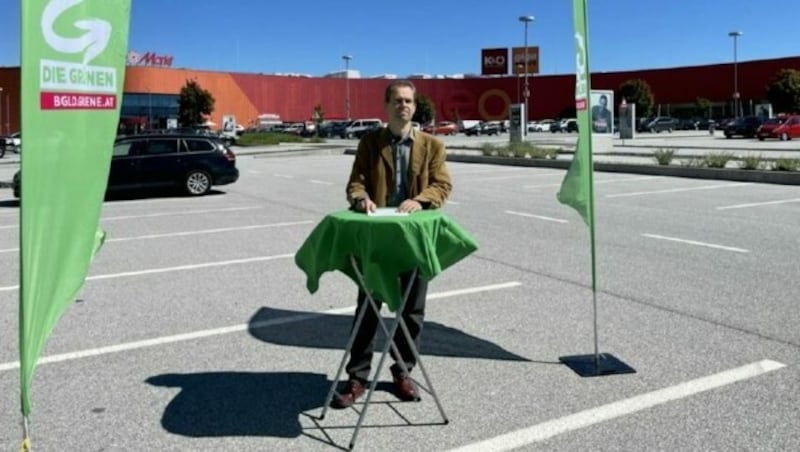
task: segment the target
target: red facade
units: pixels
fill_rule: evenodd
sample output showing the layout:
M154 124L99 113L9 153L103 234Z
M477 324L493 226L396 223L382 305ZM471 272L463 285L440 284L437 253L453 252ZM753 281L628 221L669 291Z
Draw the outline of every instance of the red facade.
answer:
M345 118L346 86L349 82L351 118L386 118L383 108L383 92L390 79L360 79L320 78L228 73L173 68L129 67L126 72L125 92L177 93L188 79L196 79L200 86L212 92L216 99L216 107L211 119L220 125L223 114L234 114L242 125L254 122L259 113L276 113L285 121L309 120L317 104L321 105L326 118ZM523 82L521 77L510 75L482 78L448 79L413 79L419 92L432 99L436 107L437 120L472 119L495 120L507 118L508 104L519 102ZM615 90L628 79L643 79L650 85L657 104L693 104L698 96L719 103L729 102L733 92L733 64L714 65L592 74L592 88ZM534 119L559 117L564 110L574 106L574 74L529 76L530 93L529 118ZM800 69L800 56L778 59L739 62L738 67L739 89L743 102L753 101L759 103L765 99L766 86L780 69ZM11 95L10 131L19 130L19 68L0 69L0 86L4 87L3 97Z

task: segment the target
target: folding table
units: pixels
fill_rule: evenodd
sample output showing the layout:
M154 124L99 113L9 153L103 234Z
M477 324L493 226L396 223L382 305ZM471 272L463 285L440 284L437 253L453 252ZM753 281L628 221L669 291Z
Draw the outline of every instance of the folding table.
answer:
M295 263L307 275L306 286L312 294L318 290L321 275L329 271L341 271L349 277L367 294L366 301L357 312L352 332L320 416L323 419L332 400L356 333L367 309L373 309L378 318L380 327L386 336L386 341L365 398L364 405L353 433L349 447L353 448L364 419L381 370L390 349L397 351L393 338L397 328L401 329L416 359L427 385L424 389L431 394L445 424L448 420L402 317L402 312L409 294L401 291L399 276L410 271L426 280L430 280L477 249L477 242L454 221L438 210L426 210L404 215L372 216L349 210L343 210L326 215L310 234L295 255ZM385 325L375 300L383 301L396 316L389 326ZM398 364L405 367L401 360Z

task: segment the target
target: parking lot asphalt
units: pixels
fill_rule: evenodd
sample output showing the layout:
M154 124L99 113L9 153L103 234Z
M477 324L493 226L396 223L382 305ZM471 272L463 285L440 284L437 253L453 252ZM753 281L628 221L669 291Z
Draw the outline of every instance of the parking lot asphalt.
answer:
M421 353L451 423L443 425L430 396L418 403L401 403L381 384L356 445L356 450L602 450L800 450L800 335L796 305L800 290L793 280L799 271L797 226L800 215L800 187L609 173L596 176L597 293L599 352L611 353L636 369L635 373L583 379L559 362L559 356L593 353L593 321L588 231L576 213L554 199L565 171L551 169L451 163L455 191L444 212L477 238L479 251L432 280ZM33 382L33 444L37 450L241 450L324 451L346 448L358 415L352 410L334 411L323 421L315 420L344 349L356 287L339 273L326 274L316 295L306 292L304 276L293 263L293 254L324 214L344 207L344 185L353 157L336 152L329 155L239 154L240 181L201 198L163 196L105 202L101 223L109 234L82 291L52 332ZM0 445L17 447L19 439L17 339L18 203L6 193L0 199L0 398Z

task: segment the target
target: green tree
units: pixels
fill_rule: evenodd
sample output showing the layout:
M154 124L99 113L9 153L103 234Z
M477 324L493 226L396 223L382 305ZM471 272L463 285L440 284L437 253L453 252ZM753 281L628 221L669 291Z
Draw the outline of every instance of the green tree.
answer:
M697 97L694 104L695 108L695 115L705 117L709 117L711 105L712 105L710 100L702 97Z
M196 80L187 80L185 85L181 89L178 97L179 115L179 123L183 126L192 126L200 124L204 122L204 115L210 115L214 110L215 99L212 94L208 91L199 86Z
M430 98L422 94L417 94L416 103L416 110L412 120L417 122L420 124L426 124L432 121L435 117L435 105Z
M800 70L792 69L782 69L772 79L767 87L767 98L772 105L775 112L790 113L800 112Z
M631 79L624 82L619 86L617 96L620 101L623 99L629 104L636 104L636 115L639 117L645 117L651 115L654 103L654 97L650 85L645 81L641 79Z

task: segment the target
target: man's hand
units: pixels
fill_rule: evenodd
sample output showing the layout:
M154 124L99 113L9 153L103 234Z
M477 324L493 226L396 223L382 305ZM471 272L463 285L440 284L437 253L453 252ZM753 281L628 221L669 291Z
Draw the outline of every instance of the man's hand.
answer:
M422 210L422 205L418 201L411 199L407 199L400 204L397 209L399 212L410 213Z
M366 198L367 199L361 199L354 204L354 208L356 211L365 213L368 212L374 212L376 208L376 204L370 199Z

